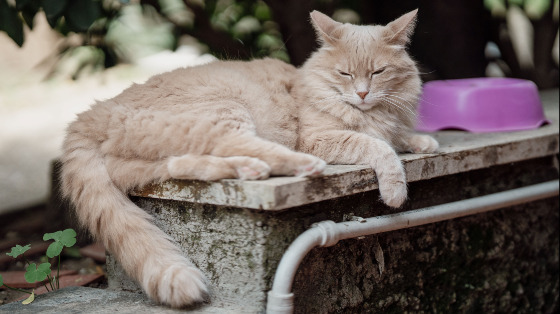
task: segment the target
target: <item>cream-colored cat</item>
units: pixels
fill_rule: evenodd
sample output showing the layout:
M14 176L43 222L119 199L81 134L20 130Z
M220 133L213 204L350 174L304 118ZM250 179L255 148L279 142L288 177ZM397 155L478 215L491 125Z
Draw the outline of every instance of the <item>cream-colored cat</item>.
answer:
M369 164L377 174L382 198L389 206L398 207L405 201L407 193L404 171L395 151L434 152L439 145L431 137L410 133L415 117L415 106L421 83L414 63L407 54L405 46L414 27L416 10L385 26L360 26L341 24L318 12L311 13L312 22L323 44L300 70L278 60L268 59L247 62L223 61L197 67L182 69L156 76L141 85L133 85L115 98L95 104L70 125L63 147L62 190L75 206L79 221L91 231L117 259L128 274L137 280L152 299L175 307L179 307L203 300L207 292L204 276L179 250L168 236L151 223L149 215L132 203L126 195L130 189L153 182L173 178L182 179L217 180L224 178L263 179L271 175L320 176L326 163Z

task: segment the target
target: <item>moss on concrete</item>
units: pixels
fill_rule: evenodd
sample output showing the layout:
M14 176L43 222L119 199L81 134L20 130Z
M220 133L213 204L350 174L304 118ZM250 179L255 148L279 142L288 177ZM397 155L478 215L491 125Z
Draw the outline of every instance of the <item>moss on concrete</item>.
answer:
M343 241L332 247L314 249L304 260L298 272L293 286L296 297L296 313L353 313L376 312L390 313L417 312L467 313L494 312L550 312L558 308L558 200L547 200L515 208L368 237ZM314 223L325 220L341 221L348 215L368 217L394 213L398 210L382 206L377 191L370 191L278 212L274 212L135 197L134 201L153 215L157 224L177 241L185 253L210 278L213 304L221 302L234 302L255 313L264 311L268 292L280 259L291 242ZM410 184L410 200L399 212L497 192L558 178L553 158L548 157L515 164L484 169Z

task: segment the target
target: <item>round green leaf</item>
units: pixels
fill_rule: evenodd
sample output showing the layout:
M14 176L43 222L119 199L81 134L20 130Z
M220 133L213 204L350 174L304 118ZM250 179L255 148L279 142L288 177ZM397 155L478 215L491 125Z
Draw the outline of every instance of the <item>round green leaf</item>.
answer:
M59 242L60 241L64 246L68 247L72 247L76 242L76 232L72 229L67 229L63 231L62 232Z
M10 253L6 253L6 255L16 258L20 255L24 254L26 251L30 249L30 244L24 246L16 245L14 248L13 246Z
M49 258L53 258L54 257L60 255L61 252L64 246L63 245L61 242L56 241L52 243L51 243L48 248L46 254Z
M43 239L44 241L51 240L60 241L61 235L62 237L62 231L58 231L53 233L48 233L44 234Z
M26 272L24 276L25 280L30 283L39 282L44 280L48 277L47 276L51 271L50 267L51 267L50 263L43 263L38 266L34 263L32 263L27 266Z

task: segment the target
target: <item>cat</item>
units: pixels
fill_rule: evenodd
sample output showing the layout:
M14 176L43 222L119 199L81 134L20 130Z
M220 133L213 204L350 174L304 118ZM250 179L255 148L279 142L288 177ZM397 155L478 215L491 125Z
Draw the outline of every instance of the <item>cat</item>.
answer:
M230 178L249 180L264 179L270 176L320 176L327 163L369 164L378 176L381 197L388 206L399 207L406 200L407 190L404 170L396 151L429 153L437 151L438 143L430 136L414 134L415 106L421 86L417 68L405 49L416 20L416 10L408 13L385 26L360 26L340 23L315 10L310 15L321 45L300 69L275 59L244 61L218 61L200 66L180 69L152 77L142 85L133 85L114 98L96 103L69 125L64 143L60 175L62 194L74 204L77 218L111 253L131 277L137 280L151 299L175 307L181 307L205 300L208 296L207 281L201 271L184 256L167 235L151 223L151 217L128 199L127 192L152 182L170 179L216 180Z

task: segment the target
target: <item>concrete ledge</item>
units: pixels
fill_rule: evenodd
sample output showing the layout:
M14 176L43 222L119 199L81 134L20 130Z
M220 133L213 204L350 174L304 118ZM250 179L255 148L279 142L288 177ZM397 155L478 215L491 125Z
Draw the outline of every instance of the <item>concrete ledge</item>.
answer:
M145 314L160 313L164 314L179 313L184 313L186 310L177 310L159 305L151 301L144 294L122 291L82 287L69 287L38 296L30 305L24 305L19 301L7 304L0 307L0 313L36 314L37 313L50 314L73 313L111 313L134 314ZM244 313L243 309L233 307L213 307L208 305L189 308L189 312L200 313Z
M151 185L133 191L130 195L143 197L265 210L281 210L377 189L377 180L372 170L366 166L345 165L327 166L324 176L317 178L276 177L261 181L222 180L217 182L173 180ZM558 90L553 90L542 94L546 115L551 123L535 130L511 132L476 134L458 131L447 131L435 133L434 137L441 143L440 153L435 154L406 154L400 155L406 170L408 182L413 182L536 158L559 154Z

